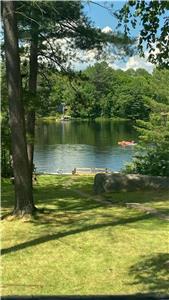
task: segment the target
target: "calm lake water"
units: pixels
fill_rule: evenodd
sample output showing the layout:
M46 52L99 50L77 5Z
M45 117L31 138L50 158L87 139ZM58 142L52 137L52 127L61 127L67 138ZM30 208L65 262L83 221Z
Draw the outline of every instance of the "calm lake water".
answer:
M59 170L63 170L63 172L70 172L75 168L86 167L109 168L114 171L118 171L128 162L130 162L134 153L134 147L121 148L117 143L122 140L133 140L137 141L137 135L131 124L127 122L107 121L98 122L76 121L61 122L46 124L38 124L36 128L36 134L35 151L34 162L38 171L43 172L55 173Z

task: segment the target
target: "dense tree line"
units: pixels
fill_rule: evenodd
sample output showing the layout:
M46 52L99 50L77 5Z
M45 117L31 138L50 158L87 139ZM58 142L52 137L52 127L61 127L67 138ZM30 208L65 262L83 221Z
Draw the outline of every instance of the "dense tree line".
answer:
M166 83L169 79L169 70L161 70L155 69L151 75L145 69L137 69L136 71L132 69L125 71L112 69L106 62L102 62L89 67L78 75L77 72L77 77L71 80L68 77L61 74L50 74L50 80L51 88L47 98L45 97L39 114L43 116L55 115L60 104L65 103L68 114L75 118L85 118L94 119L100 117L113 118L115 117L133 120L141 119L142 120L148 120L152 107L149 99L153 99L158 102L167 104L169 91Z

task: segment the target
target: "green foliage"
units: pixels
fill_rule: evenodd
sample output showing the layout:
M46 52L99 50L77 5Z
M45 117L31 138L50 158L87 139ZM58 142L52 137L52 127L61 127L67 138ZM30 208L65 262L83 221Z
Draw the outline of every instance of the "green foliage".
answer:
M156 68L155 70L154 68L151 84L151 88L152 98L158 102L163 103L169 105L169 73L168 69L160 69ZM164 108L165 107L161 108L164 109ZM154 108L155 110L155 107Z
M140 155L137 155L134 160L131 164L127 166L125 172L128 173L132 173L157 176L169 176L169 150L165 147L160 145L153 148L145 148L141 150L143 151L147 151L146 154L141 154L143 152L141 152L140 151Z
M144 56L144 46L146 43L146 46L149 51L148 57L151 62L157 65L165 68L169 68L169 41L168 37L169 27L169 19L168 15L169 9L169 1L155 1L153 0L149 1L141 0L143 1L135 0L127 1L127 2L119 12L115 14L119 20L119 26L123 25L125 29L126 34L129 35L130 33L131 27L135 28L138 23L141 27L139 38L138 48L141 55Z
M125 76L121 84L119 84L115 90L114 94L112 95L113 101L115 105L114 108L113 113L116 117L117 114L120 117L127 118L132 120L141 119L147 119L149 114L150 109L145 100L145 96L146 96L150 95L150 91L149 87L148 82L143 76L132 76L125 73Z
M132 70L129 70L125 72L121 70L113 70L107 63L103 62L101 63L97 63L93 66L89 67L79 75L77 72L76 77L70 79L70 78L65 75L53 73L50 77L50 82L52 82L52 89L46 105L47 109L44 110L44 114L53 114L53 111L59 103L65 102L70 114L74 117L89 118L94 119L100 117L109 117L107 118L118 117L134 120L141 119L148 119L150 111L150 106L147 99L154 95L158 96L158 92L155 94L153 76L144 70L140 69L136 71Z
M57 105L62 102L72 102L72 93L69 89L65 88L65 84L69 81L64 77L66 73L68 78L77 76L70 69L71 63L75 58L79 48L83 51L94 48L97 56L101 55L103 48L109 45L116 45L124 50L122 54L127 53L132 44L132 40L119 33L103 33L101 29L95 28L88 18L85 15L81 1L16 1L16 13L17 13L20 44L20 50L22 65L24 96L24 100L26 111L35 110L42 115L56 112ZM28 62L28 58L30 55L30 48L29 46L30 40L38 43L38 52L36 55L38 59L38 86L35 98L29 88L29 79L34 77L30 72ZM94 115L93 109L86 113L80 106L79 108L83 116ZM57 72L55 79L59 83L53 87L51 81L53 82L53 74ZM77 102L79 97L75 92L75 102ZM54 72L51 76L49 74L51 70ZM60 46L63 42L64 47ZM34 86L37 86L35 81ZM86 93L82 91L79 93ZM75 113L73 115L79 115Z
M149 175L169 176L169 88L167 83L169 83L169 71L166 69L155 69L151 77L147 77L146 81L149 86L149 93L146 95L145 91L143 91L144 105L146 105L150 113L150 115L145 122L139 115L136 124L137 122L137 129L140 135L140 141L138 149L138 153L134 156L133 162L126 167L125 172L130 173L137 173ZM139 98L142 92L138 92L138 96ZM140 87L141 82L138 82ZM131 109L132 112L132 106Z
M133 40L118 32L103 33L101 29L95 27L84 13L83 6L81 1L17 1L16 5L19 27L19 36L23 46L22 51L28 55L30 50L28 44L33 39L38 39L38 49L39 71L45 66L51 67L56 70L69 73L71 63L78 55L77 50L81 49L83 51L91 49L95 49L97 57L102 55L103 49L109 47L116 45L119 49L123 49L123 55L130 53L130 49L133 43Z
M165 106L166 110L168 107L168 112L164 112L152 113L148 122L138 121L137 123L139 127L136 127L140 133L140 147L138 148L138 152L135 156L132 163L126 167L126 173L137 173L149 175L169 176L169 107ZM157 105L160 107L160 104Z

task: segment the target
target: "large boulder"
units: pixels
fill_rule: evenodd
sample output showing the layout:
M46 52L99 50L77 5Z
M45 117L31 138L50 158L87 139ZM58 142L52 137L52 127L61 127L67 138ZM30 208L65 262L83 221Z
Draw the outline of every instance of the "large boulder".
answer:
M133 191L149 189L162 189L169 190L169 177L153 176L134 174L127 174L127 175L119 173L113 173L109 174L103 173L97 173L94 179L94 192L98 194L105 192L110 192L129 191Z

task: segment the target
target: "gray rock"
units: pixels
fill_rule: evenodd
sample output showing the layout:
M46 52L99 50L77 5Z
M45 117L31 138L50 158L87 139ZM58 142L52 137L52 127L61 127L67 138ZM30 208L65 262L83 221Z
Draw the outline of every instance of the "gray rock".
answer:
M109 174L101 173L97 173L94 179L94 191L97 195L98 194L105 192L110 192L129 191L133 191L149 189L154 189L158 190L162 189L169 190L169 177L153 176L134 174L127 174L127 175L119 173L113 173Z

